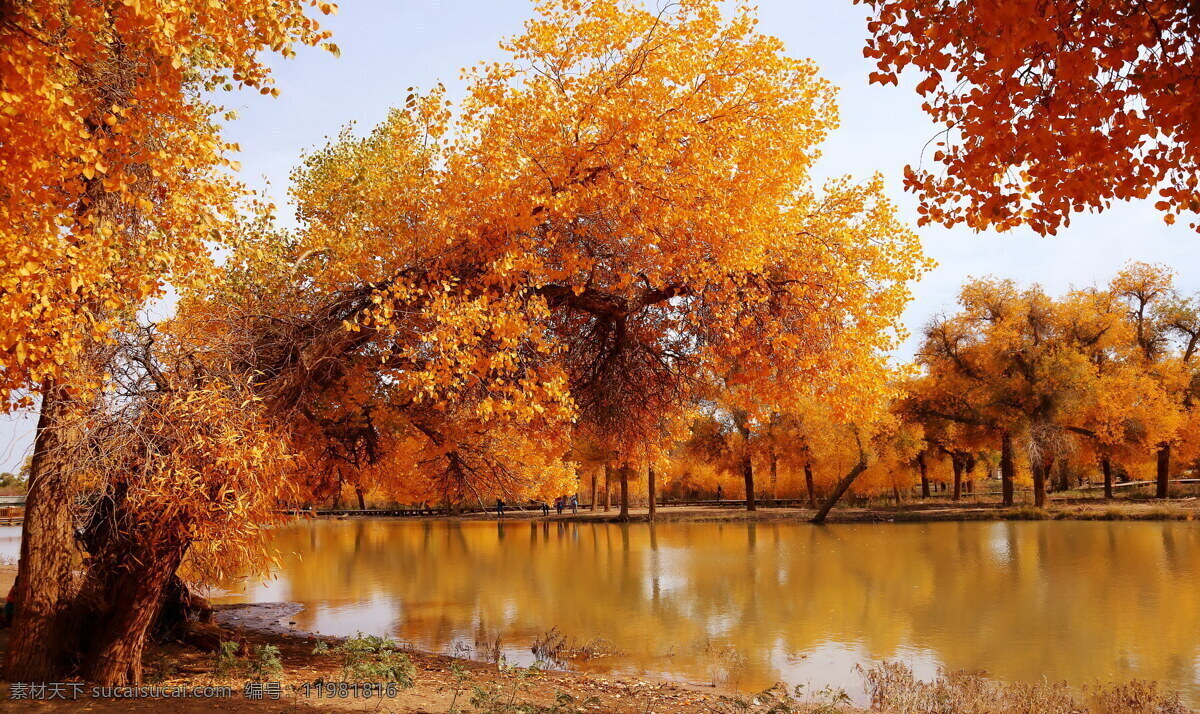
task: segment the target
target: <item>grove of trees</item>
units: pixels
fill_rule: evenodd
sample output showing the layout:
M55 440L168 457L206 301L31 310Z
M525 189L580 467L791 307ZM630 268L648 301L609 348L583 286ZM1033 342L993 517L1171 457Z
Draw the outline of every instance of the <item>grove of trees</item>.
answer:
M928 321L911 372L904 376L884 418L877 420L866 469L853 485L859 494L900 497L919 487L926 498L941 483L957 501L973 483L997 472L1002 504L1013 505L1018 484L1032 489L1034 505L1045 506L1047 491L1103 483L1105 498L1112 498L1114 474L1153 482L1156 497L1167 498L1171 481L1193 473L1198 453L1195 405L1200 382L1194 355L1200 343L1200 299L1177 292L1171 271L1161 266L1132 262L1105 286L1077 289L1057 298L1039 288L996 279L969 280L961 289L958 311ZM759 467L777 475L767 492L772 497L818 501L813 489L828 494L858 457L858 443L850 426L812 404L776 414L747 442L730 415L713 408L701 414L674 454L675 495L710 493L720 484L725 493L737 493L741 456L748 448Z

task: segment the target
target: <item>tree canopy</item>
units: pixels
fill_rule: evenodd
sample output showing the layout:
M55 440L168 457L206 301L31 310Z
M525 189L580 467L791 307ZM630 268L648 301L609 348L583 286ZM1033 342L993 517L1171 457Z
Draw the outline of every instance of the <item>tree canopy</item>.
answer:
M1108 208L1113 202L1159 196L1155 204L1170 224L1182 213L1200 211L1200 137L1194 117L1200 112L1195 45L1200 38L1200 14L1191 0L1152 0L1127 4L1093 0L1063 3L1022 0L998 3L957 0L860 0L872 10L865 56L878 64L870 81L895 84L909 70L920 77L915 89L925 98L923 107L941 128L931 158L941 169L909 168L905 186L921 196L921 222L1005 230L1023 224L1042 234L1053 234L1069 224L1072 213Z

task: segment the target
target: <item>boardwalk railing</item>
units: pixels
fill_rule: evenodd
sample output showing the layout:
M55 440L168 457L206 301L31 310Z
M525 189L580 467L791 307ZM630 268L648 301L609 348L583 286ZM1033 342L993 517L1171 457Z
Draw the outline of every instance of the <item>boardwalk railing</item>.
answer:
M1156 481L1143 480L1145 481L1137 481L1115 482L1111 486L1115 490L1123 488L1133 488L1145 486L1156 486ZM1169 481L1169 483L1176 484L1193 484L1200 483L1200 479L1196 478L1189 478L1187 479L1174 479ZM1104 488L1103 482L1098 483L1090 483L1089 485L1076 487L1076 490L1095 490Z

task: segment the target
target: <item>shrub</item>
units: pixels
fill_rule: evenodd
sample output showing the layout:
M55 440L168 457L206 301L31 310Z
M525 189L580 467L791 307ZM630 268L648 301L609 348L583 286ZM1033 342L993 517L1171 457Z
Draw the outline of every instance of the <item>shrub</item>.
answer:
M237 642L229 641L221 641L219 645L215 658L213 669L213 674L215 677L222 678L230 676L239 669L240 663L237 657L237 653L239 646Z
M278 647L268 644L266 645L255 645L254 650L254 656L247 664L247 673L250 678L257 681L270 681L277 680L283 672L283 668Z
M415 668L407 655L399 652L399 647L393 640L373 635L363 635L361 632L332 648L322 641L315 646L313 654L332 652L340 655L342 659L343 680L350 682L395 682L402 688L411 688L414 683Z

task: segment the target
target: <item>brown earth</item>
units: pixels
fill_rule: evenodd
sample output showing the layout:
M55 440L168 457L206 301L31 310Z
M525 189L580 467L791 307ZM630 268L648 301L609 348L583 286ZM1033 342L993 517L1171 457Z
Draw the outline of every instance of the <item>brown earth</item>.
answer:
M246 698L243 694L246 677L218 678L212 674L216 656L177 644L151 647L145 661L147 685L160 686L224 685L233 688L232 698L90 698L86 689L77 701L32 701L11 699L12 685L0 685L0 712L230 712L329 711L430 712L471 711L470 701L475 685L500 691L499 700L551 706L561 692L574 697L575 707L590 712L670 714L711 710L721 695L717 690L630 678L599 676L559 671L540 671L532 674L503 669L496 664L415 651L405 652L415 666L415 687L400 691L395 698L330 698L304 695L304 683L344 681L340 660L336 653L313 654L317 639L305 633L285 633L280 625L280 613L295 612L284 604L275 603L264 606L244 606L234 609L242 626L233 629L250 646L269 644L278 647L285 672L279 679L284 694L279 700ZM6 646L8 632L0 632L0 647ZM227 611L218 616L219 621L230 622ZM462 679L450 667L457 662ZM334 645L336 640L321 638Z

